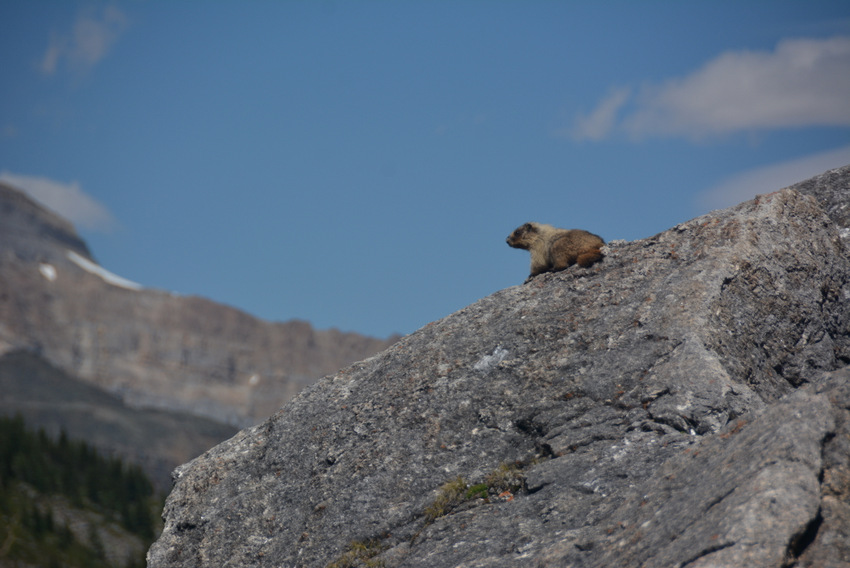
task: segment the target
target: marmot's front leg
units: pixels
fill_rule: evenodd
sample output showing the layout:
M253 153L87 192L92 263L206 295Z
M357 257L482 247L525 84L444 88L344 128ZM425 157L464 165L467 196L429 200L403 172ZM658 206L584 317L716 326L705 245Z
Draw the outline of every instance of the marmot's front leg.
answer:
M535 277L541 274L553 271L551 266L547 265L540 265L538 266L532 266L531 271L524 283L528 283L530 281Z

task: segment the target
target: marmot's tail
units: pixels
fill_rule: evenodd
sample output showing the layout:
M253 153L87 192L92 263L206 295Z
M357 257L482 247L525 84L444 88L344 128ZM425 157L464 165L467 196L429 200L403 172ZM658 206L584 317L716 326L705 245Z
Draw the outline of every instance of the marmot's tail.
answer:
M596 249L589 251L585 252L577 256L576 263L580 266L586 268L597 262L602 260L604 256L600 249Z

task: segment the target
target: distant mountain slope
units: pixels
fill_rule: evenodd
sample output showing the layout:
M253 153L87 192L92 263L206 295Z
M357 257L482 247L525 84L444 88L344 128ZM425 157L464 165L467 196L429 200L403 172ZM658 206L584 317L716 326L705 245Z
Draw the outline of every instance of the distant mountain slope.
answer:
M393 342L334 330L318 331L306 322L271 323L201 297L185 297L147 288L114 275L98 265L70 223L37 204L12 186L0 183L0 354L19 349L33 350L59 368L120 397L127 405L187 412L236 425L250 424L271 414L305 385L354 361L368 357Z
M87 245L77 234L70 222L41 206L20 191L5 183L0 182L0 245L5 252L13 251L21 260L30 261L34 260L53 261L56 255L64 256L66 250L70 250L87 258L91 258Z
M21 415L31 428L44 428L49 435L56 437L64 430L70 438L84 440L108 454L116 454L142 466L162 492L170 487L170 474L175 465L186 462L205 449L233 435L237 428L206 419L181 413L129 408L117 397L71 376L50 365L34 353L19 350L0 357L0 416Z
M64 436L54 439L28 426L20 416L12 418L0 417L0 546L0 567L24 566L106 568L128 568L144 566L144 553L158 529L157 510L162 507L150 481L137 466L125 463L113 456L105 456L87 443Z

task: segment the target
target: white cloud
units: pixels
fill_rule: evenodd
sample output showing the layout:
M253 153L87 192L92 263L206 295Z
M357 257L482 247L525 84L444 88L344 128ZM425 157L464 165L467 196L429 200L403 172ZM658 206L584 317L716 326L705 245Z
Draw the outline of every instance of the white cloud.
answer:
M58 182L44 177L20 175L5 171L0 174L0 180L21 190L40 203L53 211L69 220L76 226L89 230L108 231L114 229L117 223L112 215L103 205L81 190L78 182L66 183Z
M828 170L850 164L850 146L845 146L834 150L812 155L797 159L751 170L740 173L701 193L697 197L698 206L703 210L725 208L753 198L759 194L770 193L820 174Z
M607 136L614 126L616 121L618 112L627 101L631 94L631 88L620 88L612 91L610 95L601 101L594 111L587 115L579 115L576 120L576 124L570 133L571 137L576 140L587 140L598 141Z
M63 64L76 73L86 73L106 56L127 25L127 17L115 7L107 7L99 14L88 13L79 15L70 33L52 33L48 47L42 59L40 67L42 72L47 75L54 75Z
M575 133L584 133L584 138L601 139L618 129L637 137L656 135L696 138L739 131L814 126L850 126L850 37L843 36L826 39L790 39L780 42L773 51L732 51L722 54L687 76L671 79L660 85L645 85L634 95L621 99L609 94L589 117L577 117ZM625 108L623 119L615 123L616 112Z

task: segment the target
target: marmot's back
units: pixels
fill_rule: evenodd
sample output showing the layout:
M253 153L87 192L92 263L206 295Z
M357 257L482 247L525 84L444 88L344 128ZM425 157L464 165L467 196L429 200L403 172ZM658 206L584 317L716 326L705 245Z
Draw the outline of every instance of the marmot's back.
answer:
M531 270L529 279L543 272L559 271L575 264L587 268L604 257L600 249L605 243L600 237L587 231L578 229L559 229L549 225L531 222L518 227L506 240L509 246L528 250L531 254Z

